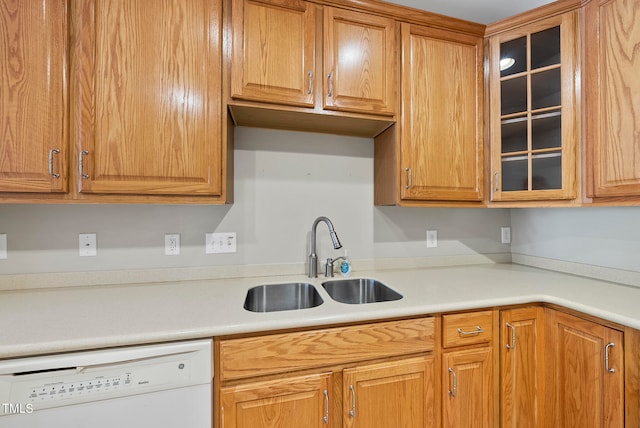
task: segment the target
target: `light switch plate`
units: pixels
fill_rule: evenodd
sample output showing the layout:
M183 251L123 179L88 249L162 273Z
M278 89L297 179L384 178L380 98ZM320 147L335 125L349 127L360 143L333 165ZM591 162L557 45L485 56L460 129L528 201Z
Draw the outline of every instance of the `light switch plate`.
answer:
M95 233L88 234L79 234L79 256L83 257L90 256L97 256L97 237Z
M237 250L237 236L236 232L228 232L224 233L206 233L205 240L205 250L206 254L221 253L235 253Z
M0 259L7 259L8 256L7 251L7 234L0 234Z
M437 246L437 230L427 230L426 233L426 240L427 248L436 248Z
M509 227L502 227L501 230L501 243L504 244L510 244L511 242L511 228Z

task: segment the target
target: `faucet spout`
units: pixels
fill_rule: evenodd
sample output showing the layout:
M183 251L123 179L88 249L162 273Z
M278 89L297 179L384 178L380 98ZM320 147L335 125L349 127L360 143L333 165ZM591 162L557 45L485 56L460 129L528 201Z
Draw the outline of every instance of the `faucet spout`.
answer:
M334 229L332 222L327 218L327 217L321 216L314 221L312 226L311 235L311 247L308 266L309 268L309 278L313 278L317 277L317 271L318 261L316 251L316 233L317 227L320 222L324 222L328 228L334 249L338 249L342 247L342 245Z

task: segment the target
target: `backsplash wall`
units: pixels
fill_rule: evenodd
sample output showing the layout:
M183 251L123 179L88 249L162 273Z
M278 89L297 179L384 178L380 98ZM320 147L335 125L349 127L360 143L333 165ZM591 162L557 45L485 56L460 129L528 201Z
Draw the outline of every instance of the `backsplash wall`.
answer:
M500 227L510 225L510 210L373 207L373 143L372 139L240 127L236 129L235 150L235 203L229 206L149 205L0 205L0 233L8 234L8 258L0 261L0 274L12 274L236 265L306 263L311 225L317 216L324 215L331 219L344 246L355 261L369 259L508 253L511 246L500 243ZM235 254L204 254L205 232L237 232L238 250ZM79 233L97 233L98 257L78 257L78 237ZM325 225L318 226L318 258L334 257L343 253L331 249ZM182 236L180 256L164 256L164 233L178 233ZM427 229L438 230L438 248L426 248L425 235Z

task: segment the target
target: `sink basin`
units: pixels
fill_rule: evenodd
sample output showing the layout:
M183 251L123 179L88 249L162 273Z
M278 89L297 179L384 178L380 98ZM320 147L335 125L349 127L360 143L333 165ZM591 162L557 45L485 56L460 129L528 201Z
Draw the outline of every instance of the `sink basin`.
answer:
M244 304L244 308L249 311L256 312L268 312L305 309L318 306L324 302L318 292L312 284L295 282L297 283L281 283L261 285L249 289Z
M346 279L325 281L322 285L333 300L343 303L352 304L364 304L368 303L392 301L401 299L403 296L377 280L366 278L358 279Z

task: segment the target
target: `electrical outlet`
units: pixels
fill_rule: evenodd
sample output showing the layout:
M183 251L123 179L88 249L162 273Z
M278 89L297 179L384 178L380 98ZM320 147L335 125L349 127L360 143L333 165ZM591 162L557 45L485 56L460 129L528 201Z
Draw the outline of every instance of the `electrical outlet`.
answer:
M0 259L7 259L8 256L7 251L7 234L0 234Z
M501 243L504 244L510 244L511 242L511 228L509 227L502 227L501 230Z
M236 232L229 232L225 233L206 233L205 238L205 250L206 254L221 253L235 253L237 250L237 237Z
M180 255L180 234L165 234L165 255Z
M79 256L84 257L90 257L97 256L97 236L94 232L89 234L79 234Z
M426 233L426 240L427 248L436 248L437 246L437 230L427 230Z

